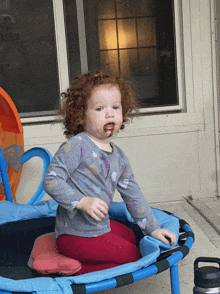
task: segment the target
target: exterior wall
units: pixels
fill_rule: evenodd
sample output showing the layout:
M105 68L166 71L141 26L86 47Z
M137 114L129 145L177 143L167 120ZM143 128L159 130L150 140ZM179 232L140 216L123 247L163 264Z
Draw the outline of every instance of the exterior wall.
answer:
M186 112L147 115L137 118L115 137L112 141L123 149L131 163L136 180L139 184L148 202L158 202L174 200L179 200L190 195L195 198L214 197L218 196L218 185L217 168L219 157L217 113L216 68L214 26L214 0L182 0L183 39L181 44L185 67L182 72L185 73L184 86L186 98ZM36 125L24 125L24 140L26 149L36 146L45 147L54 155L58 147L65 140L61 124L43 124ZM42 165L38 160L34 159L24 166L21 182L17 192L16 199L17 203L27 203L36 189L41 177ZM114 200L121 201L120 197L117 192ZM46 195L44 199L50 199Z

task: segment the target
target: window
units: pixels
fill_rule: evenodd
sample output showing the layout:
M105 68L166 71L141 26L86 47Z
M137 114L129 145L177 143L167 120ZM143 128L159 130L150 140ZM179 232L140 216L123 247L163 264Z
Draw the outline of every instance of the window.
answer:
M42 116L41 120L56 115L61 92L66 90L70 81L81 73L100 70L115 73L133 82L135 87L135 94L143 112L155 112L181 110L184 83L182 69L183 68L181 46L181 21L180 12L181 0L75 0L40 0L36 1L26 0L13 1L9 0L1 0L0 8L0 84L13 100L21 117L26 118ZM179 44L175 50L175 43Z
M36 1L28 0L21 0L17 1L3 0L0 5L0 85L10 96L15 104L21 117L53 114L57 107L59 96L59 83L54 21L53 4L52 0L40 0Z
M142 108L159 107L178 105L179 101L177 86L176 67L175 39L173 9L173 0L102 0L96 1L84 0L84 7L86 30L86 37L88 61L88 68L90 72L101 68L106 72L117 74L133 82L135 86L135 94L138 101Z

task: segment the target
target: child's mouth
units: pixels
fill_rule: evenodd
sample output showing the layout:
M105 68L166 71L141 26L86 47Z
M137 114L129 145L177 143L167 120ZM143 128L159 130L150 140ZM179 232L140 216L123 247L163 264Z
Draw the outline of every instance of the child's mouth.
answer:
M104 128L103 126L105 132L109 130L114 130L115 127L115 123L111 122L109 124L108 122L105 126L104 124Z

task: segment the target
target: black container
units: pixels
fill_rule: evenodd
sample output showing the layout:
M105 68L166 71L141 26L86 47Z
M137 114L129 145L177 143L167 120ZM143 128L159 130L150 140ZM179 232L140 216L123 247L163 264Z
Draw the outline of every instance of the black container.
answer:
M200 257L195 260L194 265L194 281L195 285L193 289L193 294L205 294L203 293L210 294L220 294L220 259L218 258L204 257ZM219 267L210 266L198 267L198 262L218 263Z

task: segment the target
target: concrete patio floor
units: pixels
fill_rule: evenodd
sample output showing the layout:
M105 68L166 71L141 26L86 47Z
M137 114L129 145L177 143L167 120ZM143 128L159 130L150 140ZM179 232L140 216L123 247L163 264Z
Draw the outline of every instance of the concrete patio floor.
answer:
M220 257L220 199L214 198L206 198L202 200L190 200L188 199L180 201L157 203L149 203L151 207L154 207L162 210L166 210L185 220L189 224L195 235L195 241L188 255L178 263L179 267L180 293L183 294L188 294L193 293L194 281L194 262L197 257ZM100 294L155 294L162 293L166 294L171 293L170 278L170 272L168 270L159 274L123 287L96 292ZM200 266L203 266L202 262Z

